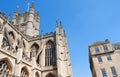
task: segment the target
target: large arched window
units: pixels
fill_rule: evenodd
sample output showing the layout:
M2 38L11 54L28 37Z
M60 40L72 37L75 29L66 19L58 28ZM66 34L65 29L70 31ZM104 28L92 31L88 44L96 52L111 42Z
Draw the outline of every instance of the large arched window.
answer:
M0 77L5 74L12 74L12 67L11 63L8 58L3 58L5 59L1 59L0 62Z
M45 66L57 65L56 64L56 56L55 47L53 43L54 42L49 41L46 43L45 54Z
M48 73L46 77L55 77L54 74L50 73L49 74Z
M23 67L21 70L21 77L29 77L29 73L26 67Z

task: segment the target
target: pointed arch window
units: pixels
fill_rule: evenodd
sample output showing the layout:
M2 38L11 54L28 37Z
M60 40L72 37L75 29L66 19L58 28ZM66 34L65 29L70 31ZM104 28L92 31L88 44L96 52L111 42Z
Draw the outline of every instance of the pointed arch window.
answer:
M21 77L29 77L29 75L28 71L26 67L23 67L21 70Z
M5 73L6 74L11 74L12 72L12 67L10 62L9 59L5 58L1 60L0 61L0 77L3 77Z
M56 56L55 47L53 43L54 42L49 41L46 43L45 54L45 66L49 66L54 65L52 66L56 65Z

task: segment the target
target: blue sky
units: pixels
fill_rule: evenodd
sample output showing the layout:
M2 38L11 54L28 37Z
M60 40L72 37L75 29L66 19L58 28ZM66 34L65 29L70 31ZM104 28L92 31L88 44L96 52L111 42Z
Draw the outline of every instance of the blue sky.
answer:
M120 40L120 0L26 0L30 2L34 1L36 10L35 8L36 13L38 10L40 13L41 18L40 23L40 31L44 30L43 31L44 33L48 32L55 31L55 24L56 20L61 21L62 21L63 27L65 29L67 37L69 49L71 60L73 72L73 77L92 77L91 74L89 66L88 55L88 45L92 44L93 42L100 41L105 41L103 40L108 39L112 42L111 43L119 42ZM20 12L25 11L27 10L27 6L25 2L25 0L1 0L0 3L0 11L4 12L8 15L13 15L14 10L18 7Z

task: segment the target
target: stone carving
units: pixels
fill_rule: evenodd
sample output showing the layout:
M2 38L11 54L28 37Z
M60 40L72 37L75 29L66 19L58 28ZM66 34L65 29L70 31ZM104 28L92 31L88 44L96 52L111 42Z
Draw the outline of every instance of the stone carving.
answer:
M18 48L22 48L23 46L23 39L22 37L20 41L18 38Z
M6 38L4 36L2 43L3 43L2 45L3 49L4 47L8 48L9 45Z
M6 47L9 46L8 49L12 50L13 48L12 40L6 28L3 30L5 31L3 41L2 47Z
M8 33L7 29L5 27L5 35L8 40L9 48L12 49L13 49L12 39L11 38L9 34Z

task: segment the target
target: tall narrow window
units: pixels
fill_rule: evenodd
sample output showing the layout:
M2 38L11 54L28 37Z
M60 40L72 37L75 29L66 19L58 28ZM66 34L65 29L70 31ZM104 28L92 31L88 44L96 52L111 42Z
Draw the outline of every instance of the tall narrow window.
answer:
M48 41L46 45L45 54L45 65L47 66L56 65L56 55L55 48L54 44L50 41Z
M97 47L95 47L96 54L97 53L99 52L99 48Z
M110 55L108 55L106 56L108 61L111 61L112 59Z
M101 56L96 57L98 58L98 62L101 63L102 61L102 60Z
M105 68L103 68L101 69L102 75L102 77L107 77L107 74Z
M113 76L116 76L117 74L115 67L113 67L115 66L111 67L111 71Z
M106 52L108 49L109 48L105 45L103 45L103 48Z

